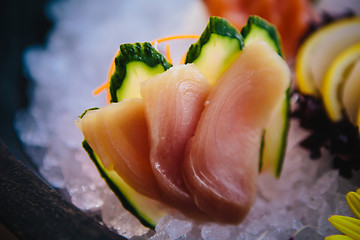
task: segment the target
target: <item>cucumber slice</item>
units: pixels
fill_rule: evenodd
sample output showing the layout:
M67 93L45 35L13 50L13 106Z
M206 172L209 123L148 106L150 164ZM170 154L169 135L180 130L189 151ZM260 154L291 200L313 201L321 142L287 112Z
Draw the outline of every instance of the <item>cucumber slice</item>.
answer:
M289 79L289 87L284 95L283 99L276 108L273 115L264 131L262 146L261 145L260 163L259 167L260 171L264 171L270 168L276 178L280 177L285 154L290 118L290 91L291 79ZM262 39L277 52L280 56L284 58L280 37L275 27L263 19L257 16L250 16L248 19L247 25L242 28L241 33L243 36L246 45L258 39Z
M118 102L126 98L135 98L140 97L140 82L148 79L156 75L165 71L172 66L169 62L167 62L163 55L158 52L149 42L143 42L145 43L124 44L120 45L119 52L115 60L115 70L111 77L110 86L111 102Z
M284 58L283 52L280 35L279 34L275 27L264 19L258 16L250 16L248 19L247 24L241 29L241 33L244 38L245 45L248 44L253 41L259 39L263 40L275 50L280 56Z
M110 86L111 102L118 102L126 98L133 98L140 97L140 82L148 79L156 75L165 71L172 66L149 42L144 43L124 44L120 45L119 52L115 60L115 68L110 81ZM169 210L165 205L140 194L123 181L123 179L114 171L110 171L105 169L100 159L85 140L81 143L89 156L96 166L100 174L125 208L137 218L145 226L154 229L159 219L167 214ZM85 111L80 117L81 118L85 115L87 111L98 109L92 108Z
M230 24L227 20L219 17L210 17L208 24L198 41L190 46L189 50L188 50L185 63L194 63L210 83L214 84L220 76L230 65L240 52L244 45L243 38L239 33L237 29Z
M125 209L126 209L136 217L145 226L149 228L154 229L158 221L164 216L168 213L168 208L163 204L159 202L144 196L136 191L123 181L123 180L115 171L111 170L110 171L105 169L100 160L96 154L89 145L85 139L82 143L82 145L97 168L100 174L112 191L113 191L120 201Z
M279 178L281 174L283 162L285 157L286 146L288 133L290 122L290 88L288 88L281 102L275 110L273 115L264 131L264 143L262 157L263 158L259 160L262 162L262 167L261 171L265 171L266 169L270 169L273 173L275 177Z
M283 52L280 37L275 27L262 18L255 16L250 16L246 25L241 31L241 36L236 29L224 19L217 17L211 17L208 25L197 43L191 45L187 54L186 63L195 63L211 84L214 84L220 76L238 55L245 44L248 44L257 39L262 39L274 49L279 55L283 57ZM264 132L262 143L260 149L260 156L259 169L264 170L269 168L273 169L273 173L276 177L280 176L286 148L287 135L289 126L290 98L290 87L284 95L284 100L277 107L272 118ZM289 78L289 87L291 83Z

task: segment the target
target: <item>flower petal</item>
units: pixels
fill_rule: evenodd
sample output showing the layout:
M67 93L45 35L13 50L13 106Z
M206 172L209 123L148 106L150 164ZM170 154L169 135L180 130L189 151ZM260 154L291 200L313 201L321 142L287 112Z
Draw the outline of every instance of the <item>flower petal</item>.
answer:
M343 233L352 238L356 239L360 239L360 220L358 219L353 218L345 216L333 215L328 219L333 226Z
M326 240L354 240L354 239L345 235L331 235L333 236L329 236L324 239Z
M360 193L355 192L350 192L346 195L346 199L350 209L356 217L360 219ZM357 190L360 192L359 189Z

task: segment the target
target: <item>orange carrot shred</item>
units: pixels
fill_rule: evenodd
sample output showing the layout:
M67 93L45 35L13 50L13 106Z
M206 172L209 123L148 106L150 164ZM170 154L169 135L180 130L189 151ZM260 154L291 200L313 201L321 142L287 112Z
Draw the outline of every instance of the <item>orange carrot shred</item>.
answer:
M93 95L95 95L95 96L99 94L103 91L109 89L111 76L115 71L115 62L114 60L119 53L119 49L115 55L110 66L106 82L99 86L93 91ZM150 42L156 49L158 44L159 43L164 42L172 40L183 39L197 39L201 36L197 35L174 35L176 36L171 36L157 39ZM168 43L166 46L166 57L171 64L172 62L170 51L170 46ZM110 91L106 91L106 99L107 103L110 103ZM181 59L179 64L181 64L185 63L186 53Z
M104 83L98 87L93 91L93 95L95 95L95 96L102 92L103 91L107 88L108 88L109 84L109 82L106 82Z
M201 36L197 35L174 35L176 36L171 36L157 39L151 42L151 43L153 46L155 42L161 43L162 42L173 40L180 39L197 39Z
M170 64L171 63L172 64L171 54L170 53L170 46L168 43L166 46L166 56Z
M180 60L179 64L185 64L185 62L187 54L185 53Z

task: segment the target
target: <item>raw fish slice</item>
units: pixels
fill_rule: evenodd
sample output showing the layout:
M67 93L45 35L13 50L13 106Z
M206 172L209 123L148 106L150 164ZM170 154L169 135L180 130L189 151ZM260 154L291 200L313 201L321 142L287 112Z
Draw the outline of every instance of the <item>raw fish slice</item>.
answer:
M194 64L187 64L174 67L161 74L149 79L141 84L141 93L145 107L145 113L150 133L150 159L153 170L163 193L163 197L173 205L181 209L190 208L195 207L183 182L181 166L187 141L193 135L201 113L204 107L204 102L208 95L210 89L210 85Z
M244 48L241 54L217 82L211 90L194 135L188 143L183 166L183 173L185 182L197 207L214 220L231 223L241 222L247 214L253 202L256 191L256 183L258 174L260 146L262 132L275 107L281 100L287 87L290 73L285 61L263 41L255 41Z
M127 99L118 103L114 103L106 106L98 110L87 112L81 120L77 121L77 125L83 133L85 138L90 146L99 157L107 170L114 170L123 178L126 183L143 195L159 200L161 200L159 189L157 182L151 168L149 158L149 145L147 131L148 133L144 112L144 106L141 99Z
M91 147L95 147L97 153L101 154L101 161L104 167L108 170L113 170L114 166L112 159L111 154L114 154L113 149L111 144L104 144L96 140L98 139L102 140L107 138L105 129L107 128L102 123L102 117L99 113L100 109L96 110L88 111L86 113L80 120L76 120L75 122L77 126L83 133L85 139L90 139L86 142L91 143Z

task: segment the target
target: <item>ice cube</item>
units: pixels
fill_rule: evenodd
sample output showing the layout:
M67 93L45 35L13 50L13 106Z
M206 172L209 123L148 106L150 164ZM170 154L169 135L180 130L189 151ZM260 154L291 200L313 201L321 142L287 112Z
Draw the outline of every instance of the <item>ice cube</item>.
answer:
M356 185L356 183L357 182L352 182L348 180L350 179L346 179L340 176L337 179L338 185L337 183L338 188L337 191L338 193L342 193L344 196L350 191L356 191L359 185ZM359 184L359 182L357 183L358 184Z
M103 198L104 186L98 185L94 183L88 184L89 183L85 181L89 179L85 177L82 179L70 181L67 185L68 192L71 197L72 202L79 208L85 210L95 210L103 205Z
M320 195L325 194L330 194L335 192L337 188L337 184L336 180L339 175L337 170L331 170L322 175L316 182L312 190L316 192Z
M331 208L327 203L324 203L320 208L319 210L320 214L318 221L318 224L317 231L320 235L325 236L337 234L339 234L339 231L334 227L331 224L328 220L328 219L331 215L335 214L335 209Z
M45 156L43 160L43 164L40 168L40 174L53 186L59 188L64 188L65 186L65 182L60 163L58 156L54 151L48 151Z
M101 209L102 218L105 224L110 227L116 230L120 234L125 237L140 236L145 234L148 232L148 228L144 227L137 219L126 210L122 206L117 198L109 189L105 190L104 203Z
M302 228L297 232L296 232L294 236L294 240L323 240L324 238L322 235L318 234L314 228L310 226L306 226Z
M192 228L192 222L188 220L187 221L185 220L173 219L166 225L165 230L168 234L171 240L172 239L177 239L184 236L190 232Z
M222 225L218 224L207 224L203 226L201 231L201 235L204 240L216 240L221 239L225 240L230 238L231 234L231 226Z
M24 110L17 112L15 116L15 123L14 125L16 130L19 137L24 143L24 144L37 147L47 147L49 139L47 134L47 130L45 126L41 120L41 118L36 119L36 116L35 116L31 113ZM34 113L37 114L41 114L39 113Z
M150 240L170 240L170 238L167 232L161 231L159 232L158 232L149 239Z
M345 195L340 194L336 194L335 201L335 208L334 215L340 215L349 216L353 216L353 215L350 209L346 200L346 199Z

